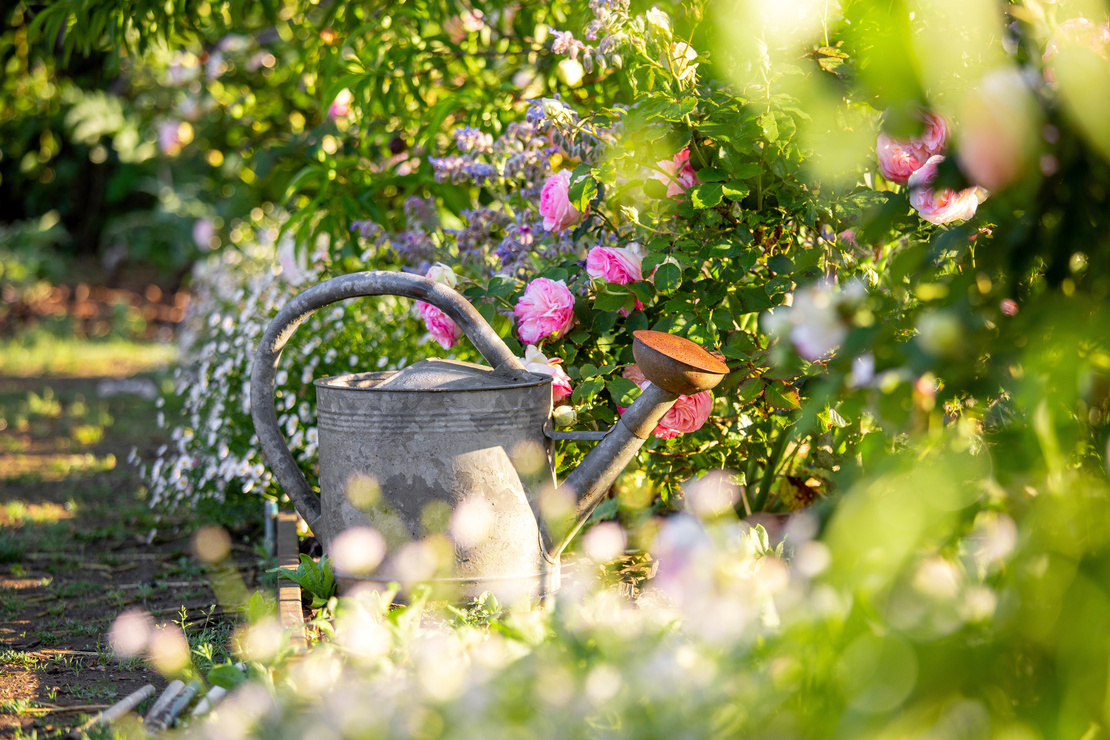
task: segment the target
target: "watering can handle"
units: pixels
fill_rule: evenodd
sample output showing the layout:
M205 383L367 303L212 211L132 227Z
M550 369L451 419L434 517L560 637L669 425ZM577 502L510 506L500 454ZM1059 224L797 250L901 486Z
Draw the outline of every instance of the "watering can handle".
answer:
M295 462L277 423L273 394L276 369L282 351L297 327L314 312L327 305L350 298L381 295L395 295L424 301L442 310L458 325L496 372L512 379L520 379L527 375L527 370L471 304L453 289L424 277L405 273L371 271L350 274L324 281L300 293L281 309L263 334L253 362L250 393L253 422L262 452L276 479L289 496L298 512L315 532L321 513L320 502Z

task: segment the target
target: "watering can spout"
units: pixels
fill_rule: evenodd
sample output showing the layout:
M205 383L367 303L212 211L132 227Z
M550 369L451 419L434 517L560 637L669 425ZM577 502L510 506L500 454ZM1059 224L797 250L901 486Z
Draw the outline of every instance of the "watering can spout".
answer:
M610 487L681 395L691 395L714 388L728 372L728 367L720 358L693 342L664 332L643 330L634 332L633 353L638 366L650 383L597 445L557 489L555 496L558 501L573 501L573 513L548 524L544 545L547 557L556 560L606 494Z

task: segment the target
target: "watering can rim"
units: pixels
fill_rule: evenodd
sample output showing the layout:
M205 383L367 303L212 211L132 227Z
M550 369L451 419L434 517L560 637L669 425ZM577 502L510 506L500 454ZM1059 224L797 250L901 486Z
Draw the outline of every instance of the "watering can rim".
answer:
M506 378L497 378L497 384L484 385L480 387L430 387L424 388L372 387L355 387L339 384L334 381L356 378L372 380L379 377L384 380L402 371L400 370L386 370L382 371L367 371L320 377L313 380L313 385L319 388L341 391L384 393L458 393L514 390L548 385L553 382L553 377L542 373L529 372L528 375L536 380L516 381ZM470 363L459 363L473 366L491 374L495 372L490 368Z

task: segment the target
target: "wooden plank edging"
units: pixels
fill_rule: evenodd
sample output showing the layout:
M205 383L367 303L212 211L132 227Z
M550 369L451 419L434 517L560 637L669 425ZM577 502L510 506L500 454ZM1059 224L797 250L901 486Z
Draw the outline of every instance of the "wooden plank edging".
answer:
M302 652L307 646L300 586L293 582L283 579L278 581L278 598L280 619L283 628L290 633L290 643L296 652ZM299 554L296 527L296 514L280 511L276 516L276 551L279 568L295 571L299 565Z

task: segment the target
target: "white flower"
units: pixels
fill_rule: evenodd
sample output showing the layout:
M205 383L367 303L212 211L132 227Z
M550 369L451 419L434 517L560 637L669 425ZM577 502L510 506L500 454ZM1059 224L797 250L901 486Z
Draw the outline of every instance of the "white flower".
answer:
M802 288L795 292L790 306L780 306L764 316L764 328L769 334L787 337L801 356L810 361L815 361L828 357L847 338L849 327L842 315L842 308L856 305L867 293L862 283L854 281L841 288L830 281L822 281Z
M297 254L296 245L291 235L286 233L278 247L277 256L282 275L290 285L300 285L308 275L306 256L304 252Z
M663 35L670 36L672 32L670 21L666 13L653 6L645 15L648 24L652 26L656 32Z

